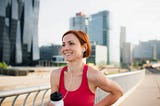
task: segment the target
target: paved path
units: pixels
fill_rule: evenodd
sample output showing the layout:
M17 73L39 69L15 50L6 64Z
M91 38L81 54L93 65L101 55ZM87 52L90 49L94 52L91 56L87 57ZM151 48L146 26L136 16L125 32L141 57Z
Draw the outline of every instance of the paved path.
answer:
M45 72L36 72L30 73L26 76L6 76L0 75L0 91L8 90L19 89L28 87L39 86L46 84L49 84L50 72L46 71L47 72L43 71Z
M129 96L123 103L122 101L122 104L118 106L160 106L160 74L154 74L150 72L147 72L143 82L138 86L134 92L130 95Z

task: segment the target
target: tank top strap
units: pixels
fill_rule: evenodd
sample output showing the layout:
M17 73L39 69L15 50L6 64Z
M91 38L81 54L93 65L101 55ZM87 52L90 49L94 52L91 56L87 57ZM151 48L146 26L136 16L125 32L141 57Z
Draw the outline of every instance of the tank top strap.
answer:
M59 85L59 91L61 87L62 88L64 89L64 85L63 87L64 83L64 71L67 70L67 66L64 66L61 70L60 74Z
M83 73L86 74L87 74L88 66L89 65L85 64L83 69Z
M83 70L83 74L82 78L83 84L87 85L85 84L87 84L88 87L87 78L87 76L88 66L89 65L85 64Z

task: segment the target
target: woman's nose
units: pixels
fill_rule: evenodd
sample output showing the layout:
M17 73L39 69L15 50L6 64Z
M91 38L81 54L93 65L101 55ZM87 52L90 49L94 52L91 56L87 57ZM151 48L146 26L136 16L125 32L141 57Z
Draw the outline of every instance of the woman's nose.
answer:
M64 50L68 50L70 48L68 47L70 46L67 45L63 46L63 48Z

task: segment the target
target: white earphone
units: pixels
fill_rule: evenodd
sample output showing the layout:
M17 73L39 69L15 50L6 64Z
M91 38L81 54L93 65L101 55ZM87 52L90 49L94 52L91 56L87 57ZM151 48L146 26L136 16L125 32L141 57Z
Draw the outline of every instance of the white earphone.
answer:
M83 52L87 51L85 50L87 49L83 48Z

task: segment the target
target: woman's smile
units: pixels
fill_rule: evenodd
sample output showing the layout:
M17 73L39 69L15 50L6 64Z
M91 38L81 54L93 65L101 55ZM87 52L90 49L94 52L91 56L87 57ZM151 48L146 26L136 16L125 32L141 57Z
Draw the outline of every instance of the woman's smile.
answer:
M71 52L64 52L64 55L67 56L71 56L73 54L72 50Z

